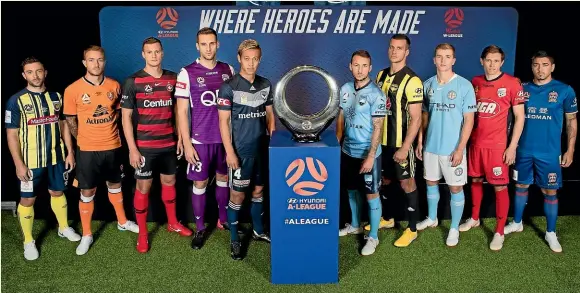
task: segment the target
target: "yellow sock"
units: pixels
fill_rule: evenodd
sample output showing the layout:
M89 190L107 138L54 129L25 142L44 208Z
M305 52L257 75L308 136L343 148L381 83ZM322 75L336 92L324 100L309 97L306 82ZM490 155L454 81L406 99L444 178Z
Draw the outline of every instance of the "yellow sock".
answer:
M22 243L28 243L34 240L32 236L32 230L34 218L34 209L31 205L31 207L26 207L19 204L17 210L19 218L20 223L24 237L24 242Z
M59 224L59 228L63 229L68 227L67 206L67 202L66 197L64 195L57 197L51 196L51 206L53 211L56 216L57 220Z

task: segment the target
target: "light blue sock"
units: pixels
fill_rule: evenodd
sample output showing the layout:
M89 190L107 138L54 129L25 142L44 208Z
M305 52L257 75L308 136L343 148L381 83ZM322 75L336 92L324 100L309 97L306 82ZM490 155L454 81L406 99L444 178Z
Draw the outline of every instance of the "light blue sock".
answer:
M351 210L352 219L351 222L351 226L355 228L359 228L360 224L359 213L360 204L359 206L360 199L359 198L360 196L358 191L354 190L348 190L349 202Z
M428 212L428 216L431 220L435 221L437 217L437 214L438 202L440 198L439 187L438 185L431 186L427 185L427 190Z
M378 240L378 231L380 223L380 218L382 214L382 209L380 200L378 197L368 201L370 209L369 216L370 214L370 231L369 236L373 238Z
M451 223L450 228L458 229L460 220L461 220L463 211L464 209L465 199L463 190L458 193L451 193L451 199L450 203L451 207Z

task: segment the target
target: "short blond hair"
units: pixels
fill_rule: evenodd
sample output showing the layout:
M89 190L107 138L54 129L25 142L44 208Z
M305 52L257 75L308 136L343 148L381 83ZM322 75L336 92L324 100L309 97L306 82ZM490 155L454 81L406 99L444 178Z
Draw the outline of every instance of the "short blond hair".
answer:
M438 45L437 45L434 51L434 55L436 56L437 54L437 50L452 50L454 59L455 57L455 50L454 46L449 43L442 43Z
M247 39L247 40L242 41L238 48L238 55L241 57L243 51L251 49L256 49L260 50L260 57L262 52L259 43L255 40L251 39Z
M91 51L96 51L101 52L105 57L105 51L102 47L95 45L93 45L84 50L83 55L83 59L86 58L86 54Z

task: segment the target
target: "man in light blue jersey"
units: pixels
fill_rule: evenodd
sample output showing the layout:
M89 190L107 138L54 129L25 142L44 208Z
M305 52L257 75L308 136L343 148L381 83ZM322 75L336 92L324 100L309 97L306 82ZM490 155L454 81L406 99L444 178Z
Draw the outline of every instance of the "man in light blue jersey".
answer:
M362 250L361 255L372 255L379 243L378 231L382 209L379 197L379 190L381 178L381 151L379 147L386 110L386 98L384 94L373 82L369 77L369 73L372 69L370 54L364 50L358 50L352 54L349 67L355 80L346 83L341 87L340 94L341 98L339 116L337 120L337 138L342 144L341 167L341 178L345 179L352 216L351 223L339 231L339 236L345 236L351 234L362 234L363 230L359 217L361 205L360 191L364 192L370 207L370 231L365 245Z
M558 240L555 232L558 210L557 190L562 186L562 176L561 167L569 167L573 160L577 131L577 100L574 90L568 85L552 78L552 73L555 67L554 58L543 51L539 51L532 58L533 82L523 84L526 116L524 129L521 136L517 150L513 178L516 182L516 194L514 202L514 221L504 228L504 234L523 231L522 217L525 206L527 202L529 185L534 183L541 188L544 198L544 210L547 222L547 227L545 238L553 252L561 252L562 248ZM568 139L567 150L561 157L561 136L564 117L566 121L566 130Z
M467 165L465 149L473 127L476 104L475 92L470 81L454 73L452 67L455 63L455 49L451 44L443 43L436 46L434 61L438 73L424 83L424 92L425 96L423 106L422 133L419 137L419 142L416 156L424 161L424 175L427 185L428 217L417 225L417 230L438 226L437 209L439 198L439 180L443 177L451 193L451 214L452 218L449 232L446 242L447 246L454 246L458 244L459 238L459 223L461 219L464 206L464 198L463 187L467 182Z

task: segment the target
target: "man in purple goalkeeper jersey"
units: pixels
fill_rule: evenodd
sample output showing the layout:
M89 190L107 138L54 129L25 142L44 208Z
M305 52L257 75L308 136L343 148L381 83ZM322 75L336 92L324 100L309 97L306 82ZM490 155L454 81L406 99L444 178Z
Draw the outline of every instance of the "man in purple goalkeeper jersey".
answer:
M185 157L188 162L187 173L187 178L193 181L192 194L193 211L195 216L197 230L192 240L191 245L193 249L201 249L206 239L204 216L206 199L205 195L210 175L210 170L216 170L216 196L219 213L219 217L217 225L219 229L228 229L227 214L226 209L229 200L228 171L225 152L220 135L219 124L219 119L216 101L221 84L233 76L234 70L230 65L216 60L216 54L219 44L215 30L208 28L203 28L197 32L196 48L200 52L200 56L195 62L182 68L177 77L176 88L178 127L183 139Z

